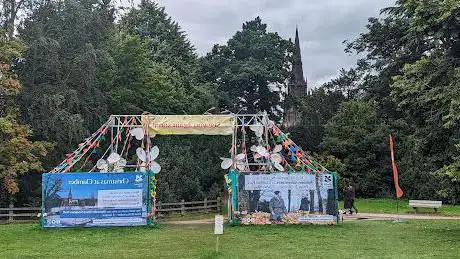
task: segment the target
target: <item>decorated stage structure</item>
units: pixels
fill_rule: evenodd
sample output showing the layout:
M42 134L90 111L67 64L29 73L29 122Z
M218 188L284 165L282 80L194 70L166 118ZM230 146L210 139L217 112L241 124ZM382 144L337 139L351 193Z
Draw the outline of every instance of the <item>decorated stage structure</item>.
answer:
M155 217L157 197L156 186L161 167L156 161L161 151L154 144L156 135L226 135L233 138L228 157L222 157L221 169L229 171L224 177L228 193L228 220L234 224L338 224L337 175L315 162L268 118L267 114L244 115L240 114L198 115L153 115L148 113L140 115L114 115L72 152L65 155L66 159L48 173L43 174L42 184L43 194L41 223L43 227L106 226L129 226L150 224Z

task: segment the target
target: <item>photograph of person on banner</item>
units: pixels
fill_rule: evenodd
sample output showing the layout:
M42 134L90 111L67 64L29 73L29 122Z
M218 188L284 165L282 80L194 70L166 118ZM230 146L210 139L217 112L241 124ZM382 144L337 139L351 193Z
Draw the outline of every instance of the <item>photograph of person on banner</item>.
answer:
M275 196L271 199L269 203L269 207L273 221L278 222L282 221L282 217L285 215L286 211L286 209L284 201L280 194L280 190L279 192L278 190L274 192Z

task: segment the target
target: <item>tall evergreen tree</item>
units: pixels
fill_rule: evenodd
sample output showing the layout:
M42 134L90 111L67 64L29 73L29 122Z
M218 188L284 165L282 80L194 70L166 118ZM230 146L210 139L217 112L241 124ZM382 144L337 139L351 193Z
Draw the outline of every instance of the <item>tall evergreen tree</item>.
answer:
M137 36L145 43L148 50L147 56L151 63L157 67L157 75L163 74L164 79L170 82L174 88L176 96L172 97L181 104L173 104L171 108L164 112L178 114L200 114L216 104L215 99L215 90L207 83L203 81L198 70L198 60L193 47L182 30L179 25L168 16L163 7L159 7L157 3L149 0L142 0L138 7L130 9L128 13L122 17L119 28L126 33ZM156 106L148 106L152 110ZM137 81L136 77L130 80ZM124 87L130 88L129 84Z
M346 166L346 170L339 173L341 177L352 180L357 186L358 194L370 197L380 196L388 194L391 181L388 173L389 165L388 148L386 144L388 129L384 123L377 116L375 108L371 103L360 101L349 101L342 104L337 112L328 122L325 126L325 136L322 144L323 148L333 155L342 160Z
M279 109L281 91L290 75L290 68L293 46L291 42L281 38L277 33L267 32L267 25L262 23L262 19L258 18L244 23L241 31L237 31L235 35L224 45L215 45L212 50L202 61L202 69L205 80L215 85L219 93L219 105L235 112L243 110L248 113L267 112L272 115L274 119L279 120L281 113Z
M314 152L322 152L320 145L325 133L325 126L329 119L330 119L334 116L341 104L345 99L345 98L341 91L329 90L325 87L321 87L312 90L310 94L298 100L302 117L301 123L297 126L289 129L289 133L291 134L291 138L295 140L296 144L300 145L305 149Z
M186 108L184 103L185 93L183 88L176 86L181 84L177 79L179 77L176 72L171 71L170 67L162 65L153 61L149 57L149 50L146 42L138 36L121 32L114 38L114 46L111 50L111 55L114 57L115 67L112 73L106 78L112 82L112 87L108 90L109 110L111 114L140 114L146 111L156 114L164 114L185 113Z
M50 166L56 163L64 152L68 152L87 135L99 127L108 117L106 99L103 92L107 86L100 79L101 74L111 69L113 61L107 51L107 41L113 29L114 9L108 2L100 2L96 0L78 0L80 1L48 2L35 6L31 15L25 21L20 31L20 36L29 47L26 53L24 65L21 69L21 76L24 86L24 91L21 97L21 109L24 120L34 128L36 138L56 143L56 151L54 155L49 157Z
M358 97L370 100L377 105L377 115L389 125L398 142L397 150L401 152L399 164L403 186L407 186L406 195L410 197L431 199L440 196L452 200L458 200L459 193L446 195L445 189L458 189L458 182L452 181L453 186L435 176L440 168L457 168L444 166L457 161L454 143L458 143L458 113L453 112L458 106L459 87L458 80L459 54L460 3L454 0L439 1L435 0L398 0L394 6L383 9L380 18L370 18L366 31L355 40L347 43L347 52L355 51L360 54L364 54L364 58L360 59L356 68L357 76L349 83L364 93ZM455 175L452 170L446 170L446 175Z

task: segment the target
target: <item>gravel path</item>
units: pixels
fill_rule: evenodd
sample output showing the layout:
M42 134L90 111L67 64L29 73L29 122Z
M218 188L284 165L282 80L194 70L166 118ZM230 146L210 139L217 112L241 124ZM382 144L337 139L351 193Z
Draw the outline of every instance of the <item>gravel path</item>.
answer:
M393 220L397 218L402 219L408 219L435 220L441 220L445 219L450 220L460 220L460 217L441 216L435 215L412 214L390 214L370 213L358 213L360 214L348 215L342 215L344 221L355 220Z
M398 215L394 214L365 213L358 213L360 214L348 215L341 215L343 220L344 221L367 220L394 220L398 218ZM398 219L405 220L414 220L418 219L423 220L460 220L460 217L440 216L434 215L412 214L400 214ZM166 224L183 225L191 225L210 224L214 224L214 219L209 219L194 220L170 221L162 221Z

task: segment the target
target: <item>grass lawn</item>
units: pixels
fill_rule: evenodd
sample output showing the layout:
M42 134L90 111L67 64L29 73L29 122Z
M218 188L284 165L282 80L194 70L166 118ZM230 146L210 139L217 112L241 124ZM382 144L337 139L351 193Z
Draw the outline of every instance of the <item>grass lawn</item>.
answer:
M390 199L357 199L356 204L359 212L366 213L397 213L397 201ZM439 211L438 215L451 216L460 216L460 205L449 205L443 204ZM414 208L408 207L409 201L407 200L399 200L399 209L400 213L414 214ZM419 209L419 213L429 214L434 213L434 209L422 208ZM341 200L339 207L341 209L343 209L343 203Z
M356 203L358 208L359 212L364 213L397 213L397 204L396 200L388 199L358 199ZM188 212L182 216L179 213L167 215L158 219L163 222L170 221L194 220L205 219L214 219L214 212L207 213L197 212ZM439 212L435 214L433 209L420 208L418 214L428 214L448 216L460 216L460 205L449 205L443 204ZM399 200L399 209L400 213L410 214L414 214L415 211L412 208L408 207L409 201L407 200ZM343 201L340 201L339 208L343 210Z
M220 239L220 252L215 254L215 238L212 225L163 225L149 228L104 228L82 229L42 229L37 225L26 224L0 225L0 258L319 258L456 258L460 253L460 222L452 220L425 221L415 220L393 225L390 221L365 221L347 222L337 226L272 226L226 227L224 235Z
M157 218L160 222L175 221L184 221L195 220L210 219L214 219L216 212L211 212L207 213L201 212L188 212L184 215L181 215L178 213L166 215ZM222 215L226 215L228 214L224 214Z

